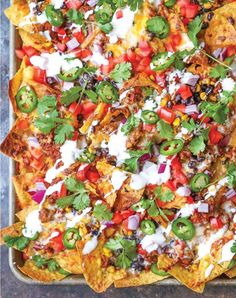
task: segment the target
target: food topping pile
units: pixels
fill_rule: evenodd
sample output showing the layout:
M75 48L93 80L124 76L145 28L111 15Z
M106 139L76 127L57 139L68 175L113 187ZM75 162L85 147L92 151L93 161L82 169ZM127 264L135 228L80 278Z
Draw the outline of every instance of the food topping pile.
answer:
M196 292L202 292L207 282L224 273L230 277L236 276L236 60L236 1L226 0L68 0L36 1L14 0L12 6L5 11L6 15L17 28L23 45L15 51L21 65L9 85L9 95L16 117L15 124L1 145L1 151L15 160L15 174L13 181L15 188L18 221L1 231L1 239L6 245L22 252L24 264L18 267L25 275L43 282L59 281L70 275L80 279L80 273L93 290L101 293L114 283L116 287L135 286L157 282L172 276Z

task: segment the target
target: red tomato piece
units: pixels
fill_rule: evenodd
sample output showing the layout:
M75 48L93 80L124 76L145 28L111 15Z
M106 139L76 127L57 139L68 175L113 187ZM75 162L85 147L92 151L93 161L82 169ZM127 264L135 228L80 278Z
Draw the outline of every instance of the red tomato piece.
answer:
M46 82L46 70L43 70L37 67L34 67L33 80L41 84L45 84Z
M121 211L121 215L123 219L127 219L127 218L135 213L132 209L128 209L128 210Z
M61 186L61 187L58 198L65 197L67 194L67 190L65 185L64 182Z
M149 253L147 251L143 249L141 244L138 244L137 250L138 254L140 254L144 256L145 256Z
M57 49L62 52L66 51L67 48L66 44L60 43L58 42L56 45Z
M179 111L180 112L185 113L186 106L183 104L176 104L178 105L174 105L172 106L173 110Z
M156 130L156 125L155 124L151 124L143 123L143 130L150 132L154 130L155 128Z
M200 8L200 6L196 4L188 4L186 7L185 12L186 13L182 15L189 19L193 19L198 13Z
M85 181L87 178L86 179L86 174L89 169L90 166L87 164L82 164L79 168L76 175L77 179L81 181Z
M86 120L89 116L90 115L93 113L97 106L97 105L91 102L87 102L87 103L82 104L82 111L81 113Z
M58 253L63 250L65 249L63 242L63 235L60 231L59 234L59 235L51 239L49 243L50 243L50 247L52 247L54 251L54 252Z
M157 198L156 201L155 201L157 206L161 208L165 207L166 203Z
M137 61L137 56L139 55L136 54L134 50L130 49L128 49L127 53L127 57L129 62L133 63Z
M69 107L69 112L77 116L77 115L81 113L82 109L82 106L76 102L72 103Z
M95 183L96 183L99 178L100 178L100 176L97 170L95 169L90 170L90 168L85 175L86 175L86 177L90 182Z
M21 119L20 121L19 119L17 126L20 130L24 130L28 128L29 126L30 125L28 120L26 119Z
M116 13L116 18L119 19L123 17L123 11L122 10L118 10Z
M186 99L192 96L192 92L189 86L187 85L182 85L177 91L177 93L181 95L182 99Z
M31 154L33 157L34 158L38 160L42 157L43 153L41 148L40 147L38 148L31 146L29 146L28 149Z
M161 108L157 111L158 116L163 120L169 123L170 124L172 124L175 119L175 114L171 109L167 108L163 108L165 107Z
M185 199L187 199L187 203L189 204L193 204L194 202L193 198L190 196L189 196Z
M151 47L148 43L147 41L140 41L139 44L140 55L143 57L145 57L150 56L153 51Z
M176 156L173 160L172 158L171 164L172 168L177 171L180 170L182 170L182 165L178 156Z
M123 219L120 212L118 211L117 211L113 214L112 221L116 224L120 224L123 220Z
M79 135L78 131L75 131L73 135L72 140L75 141L77 140Z
M71 9L72 8L77 9L81 7L83 3L82 1L76 0L67 0L66 3L67 8Z
M176 189L175 185L173 180L169 180L164 184L173 191L177 190Z
M17 57L18 58L22 60L24 58L25 54L25 52L21 49L17 49L16 48L15 53Z
M223 135L218 131L216 126L212 126L210 129L209 133L209 137L210 143L211 145L215 145L218 144L223 137Z
M228 57L232 56L236 54L236 46L231 46L227 47L226 53L227 57Z
M85 41L85 36L82 30L81 31L73 33L73 35L77 40L79 43L83 43L84 39Z
M221 229L223 227L223 223L221 219L218 217L214 217L210 219L210 223L211 229L216 230Z
M33 57L31 56L39 55L39 53L36 49L31 46L23 46L22 49L28 57Z

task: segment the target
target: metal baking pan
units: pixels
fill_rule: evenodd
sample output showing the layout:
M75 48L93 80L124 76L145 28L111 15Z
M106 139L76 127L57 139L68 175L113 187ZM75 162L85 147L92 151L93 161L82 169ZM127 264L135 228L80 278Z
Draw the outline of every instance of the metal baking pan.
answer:
M9 251L9 265L13 273L17 279L25 283L33 285L37 284L48 285L85 285L86 282L82 275L75 275L67 277L63 280L57 282L51 283L43 283L32 279L22 273L17 267L23 265L23 261L21 257L21 253L15 250L10 248ZM11 23L10 28L10 78L12 78L16 72L19 67L20 61L16 58L15 53L15 48L20 48L21 44L21 40L19 36L18 32L15 27ZM9 186L9 225L16 223L16 218L15 213L18 211L16 207L16 196L12 182ZM230 286L236 286L236 278L230 279L223 275L223 276L216 279L207 284L213 285ZM154 284L159 286L174 285L181 285L175 278L169 278ZM9 110L10 125L12 128L15 118L12 107L9 100L10 109ZM10 174L9 181L10 181L15 172L15 164L13 160L10 160Z

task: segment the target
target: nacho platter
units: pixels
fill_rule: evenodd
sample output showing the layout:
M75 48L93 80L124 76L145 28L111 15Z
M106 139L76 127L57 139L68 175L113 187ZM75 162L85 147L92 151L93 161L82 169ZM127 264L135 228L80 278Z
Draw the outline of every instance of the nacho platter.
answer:
M125 273L122 270L121 271L119 265L116 271L116 278L114 272L105 271L102 276L107 282L101 287L95 285L99 280L98 276L95 277L95 281L90 279L93 272L89 273L91 268L90 263L92 259L97 260L102 253L97 252L97 250L101 244L105 241L102 237L104 235L101 235L101 238L97 247L94 252L88 253L88 259L82 256L82 260L85 267L86 268L84 273L87 281L95 291L99 292L105 290L108 286L114 282L115 286L119 287L132 286L152 283L162 279L158 274L155 279L155 274L151 273L148 277L145 276L149 274L146 269L146 271L139 273L138 272L134 273L130 276ZM53 274L47 269L47 264L43 270L40 268L35 269L35 265L31 260L27 260L24 265L21 269L24 275L19 274L19 270L13 265L15 273L17 272L17 275L21 277L21 279L31 281L31 279L25 277L25 274L34 279L38 279L42 280L40 281L46 283L53 281L56 283L61 284L65 283L68 284L72 284L77 283L75 284L85 283L81 276L70 277L66 277L66 279L59 281L61 279L65 277L60 275L57 270L53 270ZM151 87L159 92L161 90L159 86L152 81L145 75L140 77L139 73L138 76L133 79L131 78L127 83L125 82L123 87L125 91L133 87ZM101 168L101 173L99 172L100 175L109 175L109 165L102 160L100 160L100 165L97 166L97 169ZM175 208L180 209L183 205L181 198L177 197L177 202L172 202L175 204L169 206L167 205L164 207L168 209L171 208ZM106 187L110 188L110 185L104 185L104 180L103 182L101 178L101 187L98 187L104 197L106 193L109 193L106 188ZM186 285L191 287L194 290L200 292L202 291L204 287L197 284L192 284L187 282ZM66 260L66 249L64 253L58 252L55 256L55 261L58 258L59 265L62 259ZM174 284L179 283L174 280L169 278L158 282L160 284ZM20 255L15 254L11 249L10 259L13 258L19 266ZM124 204L126 209L127 200L123 201L121 198L121 202L116 202L116 208L122 208ZM26 180L27 175L24 170L21 170L23 174L23 180L18 177L17 180L20 186L23 182L25 178ZM184 278L179 277L175 275L173 269L168 268L168 272L170 273L178 279L179 278L184 284ZM168 261L168 257L162 264L162 257L160 254L160 258L159 265L165 270L166 270L165 266L165 262ZM132 195L132 191L128 187L128 191L131 192L131 199L134 204L140 201ZM221 284L233 284L232 280L220 279ZM84 245L85 244L81 241L77 241L77 251L81 253L81 249L80 245ZM8 236L18 237L18 232L11 234L11 231L9 229ZM23 221L26 217L23 211L19 216ZM223 273L226 271L227 267L224 270L224 266L220 266L219 271ZM109 196L109 204L113 205L114 198ZM42 275L46 277L48 275L53 275L51 280L50 279L42 278ZM218 265L214 264L216 271L215 276L219 275L217 266ZM21 204L29 204L23 199L20 206L24 206ZM82 125L82 130L86 132L86 125ZM141 198L138 191L135 192L135 196ZM3 152L7 153L6 150L7 146L4 146L2 150ZM12 214L19 210L13 207ZM51 161L45 158L45 162L51 164ZM21 156L20 155L16 157L19 158L17 161L20 163ZM211 265L211 261L210 264L208 259L206 262L208 266ZM34 88L38 88L36 84L33 84ZM156 221L157 226L160 224L159 221ZM231 276L230 271L233 272L232 268L229 272L229 276ZM81 256L78 256L78 264L80 259ZM133 213L129 216L137 215ZM187 273L184 273L184 268L182 273L187 275ZM202 285L201 277L200 279L200 284ZM166 192L165 188L161 191ZM12 224L14 221L12 215ZM217 283L217 281L213 281L212 283ZM26 78L28 83L29 83L28 78ZM103 106L100 103L100 108ZM28 168L26 172L29 172ZM212 269L212 270L214 274L214 269ZM132 210L137 212L135 209ZM204 269L202 270L206 270L205 266ZM37 95L40 97L42 95ZM94 190L88 188L92 191ZM137 206L132 206L135 208ZM122 283L122 278L124 280ZM91 125L91 121L89 124ZM73 252L69 250L69 252ZM108 280L112 279L112 281ZM15 186L16 188L16 181ZM99 115L99 109L98 112ZM19 199L19 193L18 196ZM163 217L166 218L166 216ZM137 254L140 255L140 253Z

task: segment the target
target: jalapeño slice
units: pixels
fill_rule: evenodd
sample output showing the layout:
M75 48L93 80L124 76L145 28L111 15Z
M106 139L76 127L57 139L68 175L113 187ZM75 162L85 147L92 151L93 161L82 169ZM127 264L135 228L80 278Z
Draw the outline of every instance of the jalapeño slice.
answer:
M96 88L97 93L101 100L106 103L111 103L117 101L119 97L117 89L109 82L105 81L101 82L100 82Z
M176 2L176 0L164 0L164 5L169 8L170 7L174 6Z
M73 228L69 228L64 232L63 237L63 243L66 248L71 249L75 248L77 240L80 240L81 238L80 234L78 230L79 229Z
M64 23L64 18L62 12L59 10L55 9L53 5L48 5L45 10L46 16L50 24L54 26L59 27Z
M185 218L177 218L172 224L172 231L179 239L184 240L190 240L194 237L195 233L195 228L193 224L189 219Z
M169 54L168 52L163 52L159 53L152 58L152 62L153 68L158 71L167 69L167 68L171 66L175 59L175 55L173 53Z
M142 232L147 235L151 235L155 233L156 227L154 222L150 220L143 220L141 223L140 227Z
M92 163L90 162L94 161L95 157L95 154L90 152L87 150L86 150L82 152L78 158L79 161L85 163Z
M198 192L204 189L209 183L210 179L208 175L203 173L199 173L197 174L191 179L190 184L192 191L197 192Z
M27 113L31 113L36 107L38 102L37 96L33 89L30 88L32 87L27 86L23 86L25 87L20 88L16 95L16 102L17 106L21 112Z
M74 67L67 71L61 71L61 73L57 76L62 80L67 82L71 82L74 81L78 78L81 73L81 69L76 67Z
M150 124L154 124L158 121L159 117L158 116L154 111L144 110L143 112L142 110L141 117L144 123Z
M152 264L151 268L151 272L157 275L162 276L167 276L169 275L168 272L164 271L165 270L160 270L155 262L154 264Z
M180 139L173 139L175 140L167 141L161 144L160 149L160 153L165 156L174 155L181 151L184 145L184 142Z

